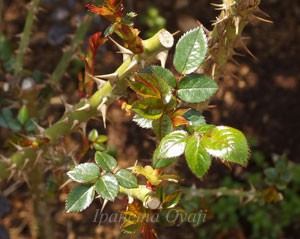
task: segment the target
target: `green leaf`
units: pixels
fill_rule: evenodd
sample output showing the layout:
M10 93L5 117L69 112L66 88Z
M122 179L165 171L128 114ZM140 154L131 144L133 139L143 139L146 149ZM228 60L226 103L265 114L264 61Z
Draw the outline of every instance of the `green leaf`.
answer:
M168 115L166 114L165 113L162 117L156 120L154 120L152 125L155 133L158 138L161 139L171 132L172 130L172 121Z
M210 131L216 127L215 125L205 124L203 124L198 126L192 127L195 132L199 134L204 134Z
M178 72L184 74L189 74L197 70L203 61L207 52L207 39L201 26L196 28L191 30L187 32L181 37L176 46L173 64Z
M20 125L23 125L28 121L29 117L29 113L27 108L26 105L23 105L21 109L19 111L17 117L18 121L22 124Z
M190 169L198 178L202 178L207 172L211 164L211 159L210 155L206 152L204 148L201 144L200 141L200 137L196 135L194 135L187 140L187 144L185 150L185 157L188 165Z
M119 183L122 187L127 188L138 188L137 179L132 173L125 169L120 169L116 172L115 176L116 176Z
M179 203L182 196L182 191L178 190L175 191L167 195L164 199L162 203L162 208L165 209L170 208L174 208Z
M149 97L156 98L160 98L159 92L151 87L151 88L146 85L143 83L136 81L129 81L128 83L130 88L134 91L139 95L145 98L151 98Z
M135 114L133 118L133 121L139 126L142 128L148 129L152 128L152 124L153 120L151 120L144 118L141 116L137 114Z
M172 90L171 88L164 78L159 74L155 72L153 74L155 78L159 85L159 87L161 94L162 99L165 105L171 101L172 95Z
M94 142L95 142L96 138L97 140L98 135L98 131L96 129L92 129L94 130L91 130L88 136L89 141Z
M186 142L188 134L186 131L182 130L178 130L171 133L164 137L161 141L157 149L158 150L157 155L158 158L171 158L179 156L183 154L186 144Z
M202 144L208 153L213 156L231 162L239 164L246 166L248 160L249 152L249 148L245 136L238 130L230 127L224 126L218 126L208 132L204 135L202 140Z
M101 152L96 152L95 155L95 160L98 165L103 169L107 171L111 172L115 169L117 165L117 160L116 162L115 158L108 154Z
M119 186L118 182L116 178L113 174L109 173L106 173L97 180L95 185L97 193L104 199L111 201L115 201L114 200L117 195L119 191Z
M177 93L179 98L184 101L191 103L197 103L202 102L210 98L218 89L218 85L212 80L208 77L202 74L192 74L187 76L180 80L178 87L178 91Z
M188 121L190 126L196 126L201 125L206 123L205 119L199 112L192 109L190 109L190 110L183 114L183 117Z
M155 75L158 75L165 80L168 84L170 86L173 88L177 87L176 86L176 81L174 76L172 72L162 67L154 65L144 68L142 72L154 74L155 72Z
M66 210L68 213L73 212L80 212L87 208L92 202L94 198L95 191L94 184L93 186L79 185L72 190L68 196L68 198L66 202Z
M145 98L147 99L140 100L135 102L132 106L132 110L144 118L152 120L157 119L161 117L163 113L163 105L161 100L160 99L152 98Z
M155 150L154 153L152 163L154 168L163 168L169 166L175 162L178 158L177 157L171 158L164 158L158 157L158 153L157 152L159 151Z
M96 164L90 163L85 163L77 165L73 170L72 170L68 172L67 173L68 176L74 181L81 183L85 183L90 182L94 180L99 176L100 176L100 172L99 168Z

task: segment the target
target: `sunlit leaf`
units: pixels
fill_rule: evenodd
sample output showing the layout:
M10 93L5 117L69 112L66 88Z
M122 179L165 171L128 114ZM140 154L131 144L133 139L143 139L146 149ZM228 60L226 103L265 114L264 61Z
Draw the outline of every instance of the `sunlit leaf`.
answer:
M169 134L162 139L157 149L157 157L160 158L171 158L179 156L183 154L186 144L186 142L188 134L186 131L182 130L178 130Z
M144 118L137 114L135 114L133 118L133 121L142 128L148 129L152 128L152 124L153 120L151 120Z
M66 202L66 210L68 213L71 212L80 212L87 208L92 202L94 198L95 190L94 186L92 186L80 185L76 187L69 193L68 198Z
M117 195L119 191L119 186L118 182L116 178L113 174L109 173L107 173L102 176L96 181L95 188L97 192L102 198L110 201L114 201L114 200Z
M211 164L211 159L210 155L206 152L203 146L201 145L200 138L198 135L192 135L187 141L186 147L185 150L185 157L188 165L190 169L198 178L202 178L207 172Z
M90 182L94 180L100 175L100 171L98 166L96 164L90 163L84 163L78 165L72 170L68 172L67 173L68 176L73 180L80 183L85 183Z
M179 98L184 101L191 103L197 103L202 102L210 98L218 89L218 87L216 83L208 77L204 75L200 74L192 74L182 78L179 82L178 87L178 91L177 93Z
M207 50L207 39L201 26L191 30L187 32L181 37L176 46L174 58L173 62L176 69L179 73L185 74L189 74L197 70L203 61L205 57Z
M218 158L245 166L247 165L249 153L249 148L245 136L238 130L230 127L224 126L218 126L213 129L205 134L202 139L202 143L206 151L211 155Z
M110 155L103 152L96 152L95 155L95 160L98 165L103 169L107 171L108 171L112 172L116 167L117 166L117 162L115 158Z
M172 72L167 69L164 68L159 66L153 65L142 70L142 72L144 72L158 75L168 83L168 85L175 89L176 86L176 81L174 76Z
M115 175L120 185L125 188L134 188L138 187L137 179L132 173L125 169L119 169L116 173Z

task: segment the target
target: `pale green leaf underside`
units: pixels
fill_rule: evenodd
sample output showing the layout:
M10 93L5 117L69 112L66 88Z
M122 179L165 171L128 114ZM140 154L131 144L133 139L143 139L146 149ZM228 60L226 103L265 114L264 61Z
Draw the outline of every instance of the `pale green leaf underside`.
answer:
M218 89L218 85L212 80L208 77L204 75L200 74L192 74L187 76L180 80L178 87L178 91L177 93L179 98L184 101L191 103L197 103L202 102L208 99L214 95L214 94Z
M96 185L95 183L97 193L104 199L111 201L115 201L114 200L117 195L119 191L119 186L118 182L116 178L113 174L109 173L105 174L100 178L97 180Z
M204 148L201 144L200 141L200 137L196 135L191 136L187 141L187 144L185 150L185 157L188 165L190 169L197 177L202 178L207 172L211 164L211 159L210 155L206 152Z
M171 158L179 156L183 153L185 148L187 136L189 134L185 131L183 130L179 130L171 133L164 137L161 141L158 147L157 157L160 158Z
M81 183L85 183L90 182L94 180L100 175L100 171L98 166L96 164L92 163L84 163L78 165L72 170L68 172L67 173L68 176L74 181Z
M249 149L247 141L244 135L238 130L230 127L224 126L218 126L211 131L204 135L203 140L202 138L202 143L207 152L211 155L218 158L231 162L243 165L245 166L248 161Z
M68 198L66 202L66 210L68 213L71 212L80 212L86 209L92 202L94 198L95 191L94 186L79 185L72 190L68 196Z
M151 120L144 118L138 114L135 114L133 118L133 121L139 126L142 128L148 129L152 128L152 124L153 120Z
M186 33L181 37L176 46L174 58L174 65L176 69L179 73L185 74L189 74L197 70L203 61L207 52L207 39L201 26L196 28L191 30Z

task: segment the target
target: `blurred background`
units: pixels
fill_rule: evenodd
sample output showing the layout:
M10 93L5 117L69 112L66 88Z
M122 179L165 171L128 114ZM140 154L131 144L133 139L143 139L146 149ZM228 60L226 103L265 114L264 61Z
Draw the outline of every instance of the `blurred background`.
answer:
M246 27L243 35L248 47L255 57L254 58L242 50L237 51L245 56L235 56L236 63L229 62L219 83L220 89L211 102L214 106L203 114L209 123L236 127L246 134L250 143L252 154L248 168L235 167L231 170L223 165L215 163L204 181L200 182L185 169L185 165L180 161L175 169L186 179L183 184L187 187L213 188L220 187L251 189L251 185L258 189L267 176L266 169L276 167L278 161L285 161L292 178L287 186L279 189L283 197L283 201L264 204L257 202L242 205L238 196L214 198L209 196L205 199L190 195L182 202L188 207L208 210L206 222L196 228L188 224L170 228L158 227L160 238L228 238L233 239L254 238L279 239L298 238L300 231L300 161L299 157L300 149L300 111L299 107L300 99L300 2L296 0L262 0L260 9L268 15L273 24L261 22ZM0 98L1 153L7 151L7 141L19 128L15 125L7 125L1 120L5 115L3 101L18 102L18 95L4 89L8 82L23 87L27 84L36 84L46 99L50 95L50 104L43 113L42 126L57 120L64 110L59 97L63 96L71 104L78 101L78 82L77 75L84 67L78 55L85 50L85 46L76 47L74 56L60 83L51 84L47 80L54 70L64 51L67 51L76 30L85 20L86 10L84 6L92 1L68 0L41 0L40 9L35 20L30 43L30 48L24 62L26 71L22 79L15 79L9 71L10 61L19 42L18 34L22 32L27 14L26 5L30 2L25 0L0 0L0 59L2 63L0 73L1 94ZM219 1L195 0L159 0L144 1L124 0L125 9L138 13L135 23L143 38L147 38L163 27L172 32L179 30L183 32L197 26L197 20L209 30L218 13L211 4ZM109 143L117 149L119 155L118 159L124 167L131 165L137 160L144 162L150 159L155 143L147 136L149 132L138 127L124 113L117 104L110 108L108 116L110 122L106 132L99 122L94 122L95 127L109 136ZM66 215L64 209L65 194L61 192L57 201L53 203L52 213L57 229L53 238L83 239L94 238L135 238L135 236L120 235L119 224L96 225L93 221L96 209L100 207L95 203L83 213ZM13 238L34 238L31 233L32 209L30 202L30 192L25 184L15 192L5 196L0 196L0 239ZM96 74L112 73L121 62L121 56L116 55L114 46L107 44L98 52L97 59ZM93 15L86 38L97 31L103 31L108 25L105 20ZM35 114L34 109L40 112L42 101L32 103L31 115ZM106 210L118 210L121 206L117 204ZM75 140L69 137L69 147L72 148ZM171 61L166 64L173 70ZM6 184L0 182L1 189ZM27 129L30 133L30 125Z

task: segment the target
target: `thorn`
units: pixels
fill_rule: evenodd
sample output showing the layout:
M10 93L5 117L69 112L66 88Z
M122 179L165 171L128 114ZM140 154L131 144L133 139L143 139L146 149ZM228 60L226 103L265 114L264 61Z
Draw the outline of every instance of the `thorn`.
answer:
M103 204L101 208L100 213L102 213L104 209L108 202L109 201L105 199L103 202Z
M27 165L30 161L30 160L31 159L27 158L23 161L25 161L20 171L24 170Z
M25 182L30 190L31 188L32 190L32 188L29 182L28 178L26 174L22 174L23 177Z
M100 110L102 114L102 117L105 130L106 128L106 121L107 109L107 105L104 104L101 108Z
M59 122L67 124L69 123L69 119L70 118L66 117L64 119Z
M257 19L255 20L261 21L267 23L273 23L273 21L262 18L255 15L252 15L252 18Z
M84 122L80 123L79 127L81 128L84 135L86 135L86 132L87 122Z
M160 61L162 67L165 68L166 61L168 56L168 50L164 50L157 54L156 58Z
M16 151L20 151L23 150L23 146L22 148L21 146L16 144L12 141L9 141L9 143L10 143L18 150Z
M240 17L236 16L238 17L234 17L235 32L237 36L239 33L239 27L240 21Z
M10 162L9 158L5 157L4 155L0 154L0 158L4 161L8 163L10 163Z
M239 42L244 50L251 56L252 56L253 59L257 61L257 59L252 52L251 52L243 41L241 37L239 40Z
M69 179L59 187L59 191L60 190L66 186L73 181L71 180L73 179Z
M77 109L75 109L75 112L82 111L86 110L86 111L90 110L91 107L89 103L84 104L82 107L81 107Z
M98 111L101 112L104 126L106 129L106 117L107 109L107 105L104 104L108 101L106 100L108 100L106 96L101 103L97 108Z
M105 80L98 78L97 78L94 76L86 72L86 74L90 77L96 82L98 90L101 89L106 82Z
M114 73L103 75L96 75L94 76L95 78L108 80L112 83L116 81L118 78L119 77L117 72L114 72Z
M41 135L42 134L45 132L45 129L39 125L33 120L32 121L33 123Z
M126 69L127 70L124 70L125 73L133 69L137 64L138 63L137 60L133 60Z
M34 165L35 167L37 163L43 153L42 149L41 151L40 149L37 153L37 155L36 159L34 163Z
M215 76L216 64L217 63L214 63L212 69L212 77L214 80Z
M71 129L71 130L74 129L79 122L79 120L75 119L72 124Z
M171 34L174 36L175 36L181 32L179 29L178 31L177 31Z
M228 19L228 16L226 16L221 19L217 17L215 21L213 21L212 26L219 24L224 21Z
M257 14L258 13L262 13L261 14L267 17L269 17L271 16L266 13L267 12L262 11L258 6L256 9Z
M123 61L125 61L134 55L134 53L128 49L122 46L113 39L114 38L108 37L117 47L119 49L119 53L122 53L123 55Z
M211 32L199 21L198 20L196 21L198 25L202 27L204 31L207 35L210 35Z
M62 96L60 97L63 104L65 108L65 113L67 113L72 112L73 108L73 106L72 105L67 103L63 97Z

